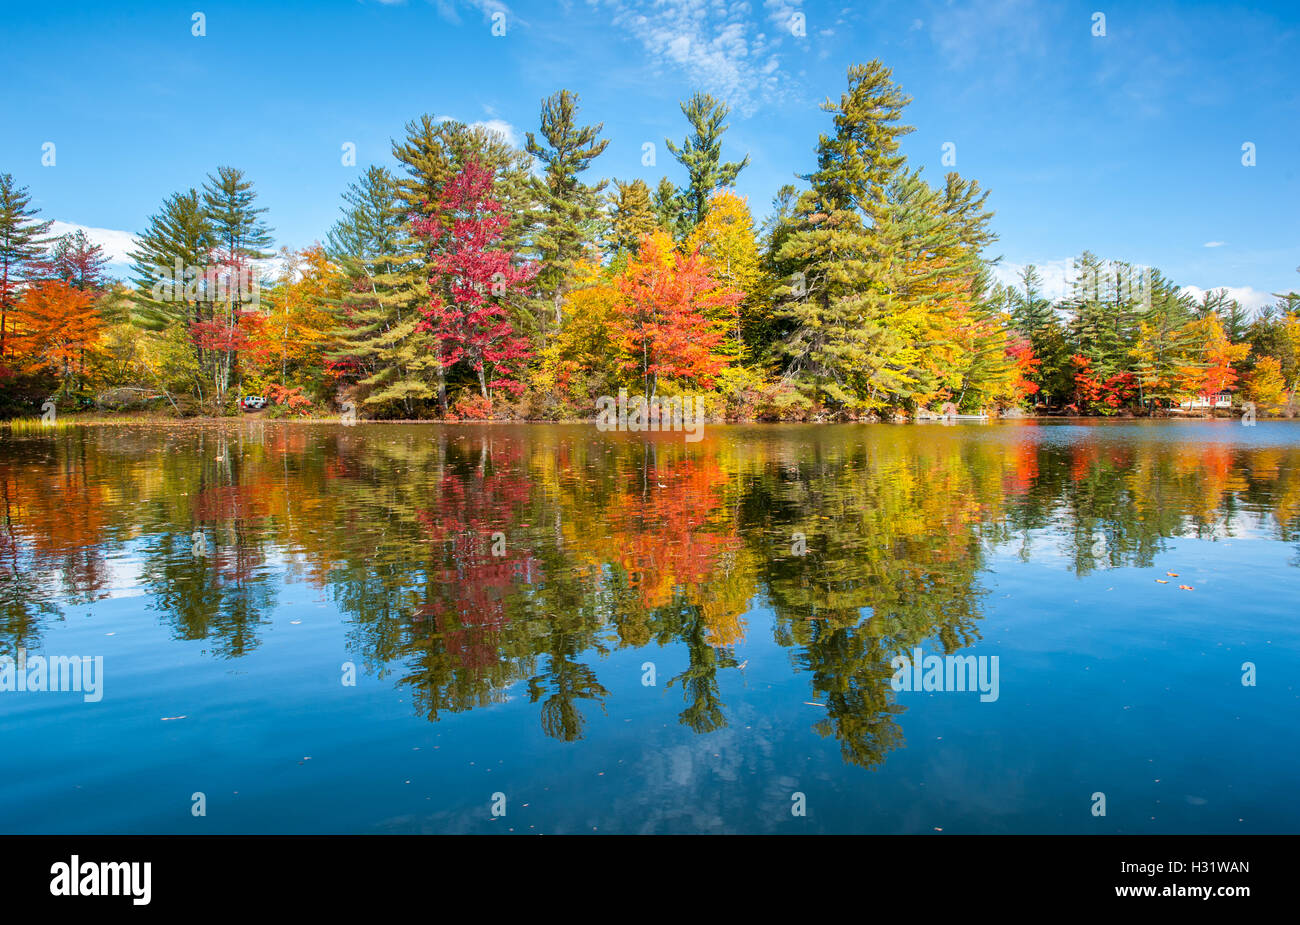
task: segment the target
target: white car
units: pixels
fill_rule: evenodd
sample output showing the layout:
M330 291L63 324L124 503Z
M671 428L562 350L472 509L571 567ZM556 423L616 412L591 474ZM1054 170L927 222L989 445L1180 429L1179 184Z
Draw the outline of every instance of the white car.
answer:
M246 396L242 401L243 410L248 411L255 411L264 409L266 406L266 398L259 396Z

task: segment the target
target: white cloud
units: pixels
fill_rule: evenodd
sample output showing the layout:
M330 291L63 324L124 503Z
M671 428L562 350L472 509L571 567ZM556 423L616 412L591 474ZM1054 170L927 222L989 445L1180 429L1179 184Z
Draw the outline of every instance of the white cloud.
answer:
M1227 242L1217 241L1209 241L1211 242L1206 242L1203 246L1207 248L1214 248L1222 246Z
M59 236L82 230L93 244L99 245L108 261L109 275L120 278L127 277L132 262L128 253L136 247L137 239L133 233L121 230L92 227L58 220L54 220L51 225L50 236ZM261 274L269 278L276 278L284 272L286 265L283 257L278 254L254 262ZM303 273L300 266L298 276Z
M127 253L137 245L135 235L130 232L112 229L98 228L56 220L51 224L51 235L58 236L82 230L91 242L103 248L104 255L112 264L129 265L130 261Z
M1040 291L1042 297L1054 301L1065 298L1070 292L1071 284L1074 277L1072 258L1060 258L1033 263L1041 280ZM993 268L993 276L998 282L1017 289L1021 288L1020 275L1026 265L1003 262Z
M482 128L500 135L509 144L517 147L519 143L519 136L517 130L509 122L496 118L470 123L471 127Z
M1207 290L1194 286L1182 286L1180 291L1191 296L1198 301L1204 298L1207 291L1226 290L1228 298L1236 300L1245 308L1253 312L1260 309L1274 301L1272 294L1260 291L1248 286L1214 286Z
M484 20L490 20L493 14L498 12L510 14L509 8L500 0L462 0L463 5L476 9L482 13ZM462 21L457 9L458 3L454 0L431 0L439 15L447 21L458 25ZM381 3L392 3L405 2L405 0L380 0Z
M989 53L996 48L997 60L1004 63L1027 54L1042 54L1046 46L1043 40L1043 27L1038 10L1030 0L989 0L985 3L946 7L930 24L930 34L938 49L941 58L951 67L960 68L979 62L986 67L990 61Z
M770 32L754 17L749 3L714 0L657 0L648 3L635 0L588 0L594 7L604 6L613 12L613 22L641 43L653 63L678 69L703 90L718 96L743 115L752 115L761 102L781 102L792 78L781 69L779 50L785 41L807 41L794 35L791 25L802 4L802 0L765 0Z
M508 121L497 118L465 123L471 128L480 128L495 133L512 146L519 147L521 136L517 129ZM436 117L437 122L461 121L453 116L446 115ZM491 107L485 107L491 115L492 111Z

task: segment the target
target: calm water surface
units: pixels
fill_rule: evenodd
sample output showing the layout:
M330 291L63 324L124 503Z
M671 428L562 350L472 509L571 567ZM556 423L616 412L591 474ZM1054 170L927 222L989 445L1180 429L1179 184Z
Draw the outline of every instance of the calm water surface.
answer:
M0 437L0 654L103 656L103 699L88 703L80 692L0 691L0 831L11 833L582 833L755 832L1008 833L1299 832L1300 702L1300 423L1046 423L712 427L698 444L674 435L607 434L588 426L315 425L236 422L188 426L89 427ZM999 657L998 699L967 691L894 691L891 658L921 652ZM1105 793L1106 815L1093 815L1094 793ZM492 816L494 794L504 794L506 815ZM1254 663L1256 684L1243 685L1244 662Z

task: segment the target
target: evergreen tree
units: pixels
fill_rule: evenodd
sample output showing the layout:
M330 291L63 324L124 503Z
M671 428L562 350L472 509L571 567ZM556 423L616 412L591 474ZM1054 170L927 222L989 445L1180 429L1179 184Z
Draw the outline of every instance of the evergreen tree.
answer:
M401 248L404 219L397 196L397 179L383 166L370 166L360 180L350 183L343 195L342 217L327 233L327 250L332 258L343 263L354 260L370 260L374 258L397 254Z
M129 253L136 290L132 300L132 321L146 332L165 332L171 342L189 344L186 352L192 361L156 371L165 381L180 384L187 381L201 402L205 394L203 373L208 361L205 350L190 337L193 325L211 320L212 312L207 293L196 276L207 266L214 244L213 234L197 190L191 189L167 197L158 213L149 217L147 229L136 236L135 248Z
M771 213L765 218L760 230L760 280L761 298L768 308L764 318L753 319L744 332L747 351L756 362L768 367L775 367L779 360L778 354L784 337L789 335L789 316L776 313L771 310L776 290L790 280L799 267L798 261L779 257L786 240L798 227L795 217L799 196L794 185L784 184L773 198Z
M17 186L11 174L0 174L0 362L7 351L6 339L9 333L9 320L17 303L21 286L26 280L32 263L39 258L47 242L46 236L53 221L41 221L36 218L40 211L32 206L28 188Z
M740 162L721 162L721 139L727 128L725 121L730 109L724 103L705 93L697 92L688 100L681 103L681 109L692 127L692 132L684 141L681 147L666 139L666 144L669 151L687 171L688 182L680 197L685 220L685 232L689 232L705 218L709 199L717 189L733 185L739 172L750 162L748 153Z
M1247 313L1238 300L1232 299L1225 288L1206 291L1200 301L1195 304L1195 315L1197 319L1203 320L1214 314L1218 316L1229 339L1233 342L1237 342L1244 338L1249 321Z
M653 200L653 208L658 225L675 239L679 240L685 236L687 229L684 219L683 198L669 179L664 176L655 189Z
M329 333L334 344L325 359L335 374L362 387L361 401L373 412L396 406L403 417L414 417L418 403L434 397L438 364L432 353L433 340L418 329L421 321L420 299L428 296L422 258L409 231L408 220L397 179L383 167L371 166L360 180L350 184L344 195L343 216L327 236L331 253L348 275L348 292L334 309L338 325Z
M544 165L544 176L532 178L533 194L540 207L539 226L534 236L533 245L543 268L535 280L539 294L552 303L556 327L562 322L562 304L577 266L588 246L594 240L601 193L607 181L602 180L593 185L586 185L578 178L606 148L609 140L598 140L604 124L581 126L577 124L578 96L567 90L561 90L543 101L540 122L542 144L531 131L526 134L526 151Z
M213 313L211 320L200 322L194 328L196 341L211 353L214 398L219 406L224 403L227 390L239 374L239 355L246 343L246 335L242 328L244 312L256 309L258 297L257 261L271 256L267 251L272 242L271 230L261 218L266 209L255 205L257 194L241 169L221 166L216 176L209 175L203 191L203 210L216 248L208 279L218 289L209 295Z
M192 189L174 194L165 200L160 211L149 218L147 229L136 236L135 247L130 253L134 281L138 288L135 320L147 330L158 331L173 321L196 322L204 320L202 292L195 286L186 286L186 271L205 267L214 245L212 230L200 201L199 193Z
M1054 315L1051 300L1042 297L1042 279L1035 265L1029 264L1022 269L1019 275L1023 291L1016 294L1013 301L1012 316L1016 330L1034 342L1053 321Z
M796 207L793 227L776 256L794 268L794 277L776 290L791 329L783 345L787 377L795 380L813 399L828 398L836 407L872 406L879 392L899 391L905 387L883 360L905 349L900 335L891 328L887 275L888 241L881 237L890 184L901 173L904 157L898 153L899 137L913 130L899 122L908 99L892 81L890 70L877 61L849 69L849 88L837 104L828 100L821 108L834 116L834 135L822 135L818 144L818 170L805 178L811 185Z
M1131 348L1136 339L1138 325L1143 308L1135 293L1133 267L1122 263L1104 261L1086 249L1074 262L1075 277L1071 283L1071 294L1067 303L1072 314L1070 332L1077 353L1088 361L1093 377L1100 381L1129 373L1132 368Z
M1011 319L1016 330L1028 339L1034 355L1040 362L1039 369L1029 377L1039 388L1038 396L1049 407L1055 399L1068 395L1072 388L1072 372L1070 368L1070 351L1065 332L1050 299L1042 295L1042 279L1036 267L1030 263L1020 272L1021 290L1011 295Z
M931 188L918 171L903 171L888 184L885 207L874 221L874 256L880 267L876 279L888 295L886 325L904 341L895 353L876 356L878 390L891 405L900 401L924 404L946 395L960 403L968 390L989 397L1001 394L1001 387L991 383L1006 379L1009 367L1001 291L995 298L981 254L994 237L987 227L992 215L983 208L988 194L951 172L942 191Z
M1177 383L1180 369L1185 365L1185 358L1194 348L1194 335L1188 324L1194 316L1191 298L1181 293L1178 287L1157 271L1151 271L1149 297L1150 305L1140 318L1135 342L1130 351L1139 391L1137 398L1140 407L1148 407L1152 402L1171 403L1180 397Z
M267 210L255 206L256 196L251 181L246 180L243 170L224 166L218 168L218 176L209 175L203 190L203 208L215 245L230 256L258 260L271 256L265 251L272 243L271 230L260 217Z
M528 155L512 146L498 133L484 126L470 126L454 120L439 120L428 114L406 124L405 138L392 144L393 157L401 163L405 176L398 176L398 185L403 211L409 216L417 215L426 216L435 212L445 184L472 160L493 173L495 180L494 194L512 220L503 242L513 249L518 248L525 231L534 222L531 177Z
M656 229L657 219L649 188L644 180L637 179L627 183L614 180L615 189L609 194L608 217L608 227L605 233L605 248L613 256L635 254L643 235L650 233Z

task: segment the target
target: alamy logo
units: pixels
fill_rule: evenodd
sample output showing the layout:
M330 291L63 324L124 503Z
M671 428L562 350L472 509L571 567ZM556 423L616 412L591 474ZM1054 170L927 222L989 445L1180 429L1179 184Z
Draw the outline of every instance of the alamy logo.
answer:
M639 394L629 399L627 389L620 389L617 401L612 396L602 396L597 399L596 427L600 431L648 432L675 431L685 432L685 442L697 442L702 439L704 422L704 402L700 396L675 396L663 398L656 396L647 399Z
M104 862L80 861L79 855L72 855L69 862L57 862L49 869L52 876L50 894L56 896L131 896L134 905L148 905L151 900L151 862Z
M82 692L84 702L99 702L103 695L103 656L45 656L34 655L29 658L25 649L20 647L16 656L0 655L0 692Z
M154 300L168 302L193 301L230 302L258 304L260 300L260 285L257 273L252 266L236 261L220 261L207 265L185 265L178 256L173 267L159 267L158 276L149 293Z
M891 686L895 692L980 691L980 702L995 702L999 696L999 656L922 655L920 647L914 649L910 658L906 655L895 656L890 663L893 673Z

